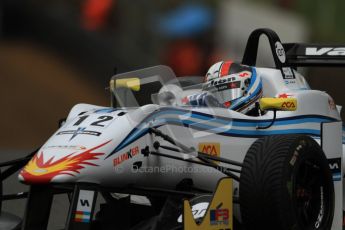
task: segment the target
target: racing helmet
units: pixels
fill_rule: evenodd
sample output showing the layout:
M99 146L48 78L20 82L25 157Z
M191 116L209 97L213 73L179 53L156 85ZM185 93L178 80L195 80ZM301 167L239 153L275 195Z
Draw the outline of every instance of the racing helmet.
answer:
M205 77L205 81L203 85L203 91L209 92L222 104L227 108L234 110L239 112L246 113L250 111L255 108L255 104L262 96L262 85L261 78L257 76L255 67L246 66L241 64L235 63L231 61L221 61L223 62L218 62L211 66L207 73Z

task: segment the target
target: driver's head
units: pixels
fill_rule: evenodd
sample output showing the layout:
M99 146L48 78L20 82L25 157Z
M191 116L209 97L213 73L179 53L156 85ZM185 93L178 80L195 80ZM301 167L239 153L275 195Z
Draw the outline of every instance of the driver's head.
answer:
M260 78L256 74L255 68L243 65L229 61L223 61L215 64L211 66L207 73L205 77L205 82L203 86L203 91L207 91L213 94L216 99L226 107L231 109L245 113L254 108L255 103L262 95L262 86Z

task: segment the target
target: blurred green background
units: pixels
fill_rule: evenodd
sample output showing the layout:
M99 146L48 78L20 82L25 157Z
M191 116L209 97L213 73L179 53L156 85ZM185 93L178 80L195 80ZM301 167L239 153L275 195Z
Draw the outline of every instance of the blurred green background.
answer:
M345 29L343 15L345 4L344 0L236 0L183 0L135 0L131 1L121 0L1 0L0 5L0 105L2 109L0 117L1 127L0 150L21 150L32 149L42 144L56 130L58 120L67 116L69 110L75 103L88 103L109 106L109 93L106 89L110 78L115 73L161 64L170 65L178 76L191 75L204 75L211 64L222 59L241 60L247 39L251 31L260 27L268 27L276 30L283 42L345 43ZM345 80L344 69L331 69L317 68L303 71L312 87L326 91L332 95L338 105L345 104L343 89ZM260 66L271 66L272 62L267 45L260 48Z

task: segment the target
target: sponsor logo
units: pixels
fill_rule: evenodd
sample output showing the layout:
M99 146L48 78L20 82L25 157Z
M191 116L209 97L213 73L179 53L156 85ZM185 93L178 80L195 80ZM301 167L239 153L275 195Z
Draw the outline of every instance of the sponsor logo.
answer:
M84 190L80 190L78 200L77 208L75 212L74 222L80 222L89 223L91 219L91 213L94 196L95 192L93 191Z
M215 88L219 91L221 91L229 89L233 89L240 88L241 82L239 81L234 81L236 82L231 82L227 84L223 84L215 86Z
M295 79L295 76L292 69L289 67L283 67L282 70L283 79ZM286 84L286 81L285 82Z
M207 202L200 202L202 203L198 203L192 206L192 212L194 219L198 219L204 217L207 211L207 209L209 205L209 203ZM182 215L179 216L177 221L180 223L182 223Z
M331 110L336 110L336 105L333 99L331 98L328 99L329 107Z
M86 150L86 147L77 145L54 145L56 146L51 146L43 147L43 149L64 149L79 150Z
M113 162L114 166L117 166L126 161L134 157L139 154L139 147L137 146L133 148L132 148L127 152L119 155L118 157L114 158Z
M283 102L281 107L284 108L296 108L296 105L292 102Z
M320 211L318 215L317 219L314 225L317 230L320 226L322 222L324 215L324 201L323 188L321 185L320 190Z
M118 110L117 108L106 108L102 109L99 109L94 111L94 113L98 113L96 114L103 113L111 113Z
M221 209L220 207L222 204L223 203L219 204L217 208L215 209L210 210L210 224L213 225L228 225L229 223L229 209Z
M91 212L76 211L75 213L75 217L74 221L77 222L89 223L91 218Z
M190 103L189 102L189 100L187 96L186 96L181 99L181 103L186 104Z
M220 143L212 142L205 142L203 143L199 143L198 148L199 152L201 152L212 156L216 156L216 157L220 156Z
M208 207L203 219L196 222L191 212L192 210L190 204L186 199L184 202L184 220L183 218L184 225L184 229L194 229L192 230L200 229L229 230L233 229L233 216L232 212L233 208L233 196L225 191L233 191L233 182L231 178L222 178L219 182L211 202Z
M229 108L231 106L231 102L229 101L226 102L225 101L223 105L227 108Z
M237 74L241 77L246 77L250 75L250 72L244 72Z
M294 166L295 162L297 161L299 154L299 152L297 151L295 151L289 163L290 163L290 165Z
M286 59L285 51L282 44L278 41L275 44L275 50L278 58L281 63L285 63Z
M86 135L99 136L102 134L99 132L87 130L86 129L85 127L81 127L76 130L71 130L61 131L56 134L57 135L65 135L72 134L72 137L69 139L71 140L77 136L78 135Z
M333 56L345 56L345 47L339 47L335 48L331 47L326 47L318 49L317 47L307 47L306 50L305 54L311 56L320 56L324 55Z
M292 96L292 95L284 93L283 94L279 94L278 97L279 98L288 98Z
M226 78L214 80L212 80L207 84L206 88L207 88L218 85L232 82L236 80L236 78L234 77L228 77Z
M227 89L230 88L226 85L222 85L218 87L217 86L218 91L222 91Z
M296 81L294 80L285 80L285 84L287 85L296 84Z
M331 158L333 159L328 159L328 161L329 167L331 171L333 176L333 180L336 181L340 181L341 179L341 158Z

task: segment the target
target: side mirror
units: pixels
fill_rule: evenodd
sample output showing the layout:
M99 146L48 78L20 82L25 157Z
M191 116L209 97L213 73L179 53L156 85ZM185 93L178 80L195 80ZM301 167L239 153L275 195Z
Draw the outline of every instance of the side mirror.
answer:
M297 109L297 99L295 98L261 98L259 101L260 109L263 110L269 110L288 111L296 111Z
M140 89L140 79L138 78L124 78L122 79L114 79L110 81L110 89L113 90L116 88L126 88L130 89L134 91L139 91Z

